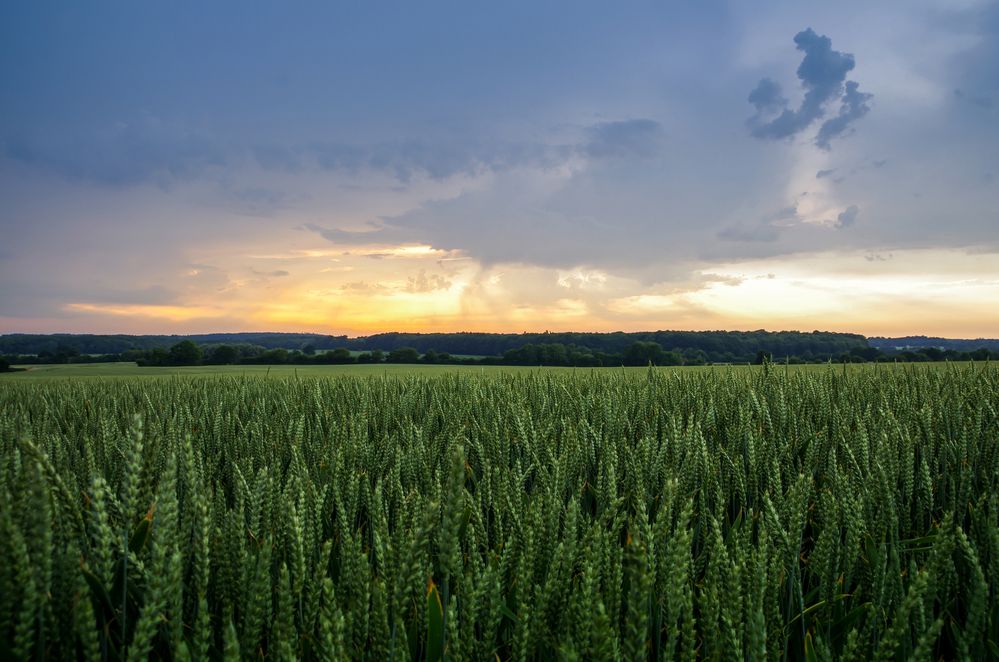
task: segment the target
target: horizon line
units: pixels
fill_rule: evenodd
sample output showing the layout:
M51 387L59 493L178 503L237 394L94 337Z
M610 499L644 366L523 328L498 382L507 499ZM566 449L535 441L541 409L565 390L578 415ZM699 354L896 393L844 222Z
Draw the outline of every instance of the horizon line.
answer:
M893 339L917 337L948 340L988 340L997 339L986 336L968 337L937 336L920 333L910 333L902 335L867 335L859 332L843 331L788 329L771 330L766 328L744 329L727 329L720 328L702 330L680 329L653 329L633 331L616 330L612 331L573 330L559 331L544 330L538 331L382 331L361 335L352 335L314 331L217 331L190 333L133 333L121 332L99 333L83 333L66 331L46 332L0 332L0 337L11 336L111 336L142 337L157 336L186 338L216 335L309 335L339 338L351 340L389 334L404 335L453 335L468 334L491 335L539 335L582 334L605 335L623 334L627 335L657 333L693 333L697 334L712 333L796 333L807 334L822 333L840 335L855 335L866 339L877 338Z

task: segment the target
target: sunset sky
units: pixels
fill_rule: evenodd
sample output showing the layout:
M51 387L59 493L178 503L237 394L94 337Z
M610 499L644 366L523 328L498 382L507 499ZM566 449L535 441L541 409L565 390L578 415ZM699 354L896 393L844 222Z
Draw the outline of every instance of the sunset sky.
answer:
M486 331L710 329L823 329L877 335L999 336L999 2L916 0L900 2L489 2L5 2L0 10L0 332L174 333L255 330L361 335L381 331Z

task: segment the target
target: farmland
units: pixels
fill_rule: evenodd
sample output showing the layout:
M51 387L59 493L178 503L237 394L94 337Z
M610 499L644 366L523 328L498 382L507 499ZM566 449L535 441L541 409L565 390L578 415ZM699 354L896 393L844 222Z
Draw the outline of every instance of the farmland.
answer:
M572 370L387 366L137 368L131 364L44 367L0 377L0 652L4 658L103 659L533 659L984 659L999 655L999 369L977 364Z
M0 380L30 381L41 380L46 381L63 379L201 377L215 376L284 378L313 377L383 377L430 376L448 374L491 376L545 372L572 374L646 374L647 367L624 367L599 369L543 366L487 365L380 364L376 365L353 364L345 365L220 365L141 367L132 362L47 364L17 366L20 371L0 374ZM928 364L866 364L860 363L834 366L836 370L852 372L872 370L882 372L898 369L909 369L922 366L929 370L972 366L972 361ZM672 367L662 369L681 374L704 372L716 373L736 371L761 370L759 366L744 364ZM793 364L786 366L777 364L772 369L789 372L827 372L831 367L827 364Z

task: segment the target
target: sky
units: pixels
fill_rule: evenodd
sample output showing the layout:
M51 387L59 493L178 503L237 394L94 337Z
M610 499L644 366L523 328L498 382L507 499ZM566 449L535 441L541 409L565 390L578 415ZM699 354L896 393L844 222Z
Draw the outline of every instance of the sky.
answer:
M999 2L924 0L897 2L363 2L61 2L34 0L0 5L0 332L161 333L293 330L356 336L383 331L488 331L708 329L817 329L879 335L999 336Z

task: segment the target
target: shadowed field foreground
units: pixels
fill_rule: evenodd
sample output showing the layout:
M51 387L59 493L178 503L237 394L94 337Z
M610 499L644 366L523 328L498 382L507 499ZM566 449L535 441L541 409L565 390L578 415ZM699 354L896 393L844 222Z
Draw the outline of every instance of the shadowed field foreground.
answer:
M0 656L20 658L161 659L534 659L982 659L999 656L999 371L979 365L931 369L540 372L277 379L230 376L153 380L0 380Z

